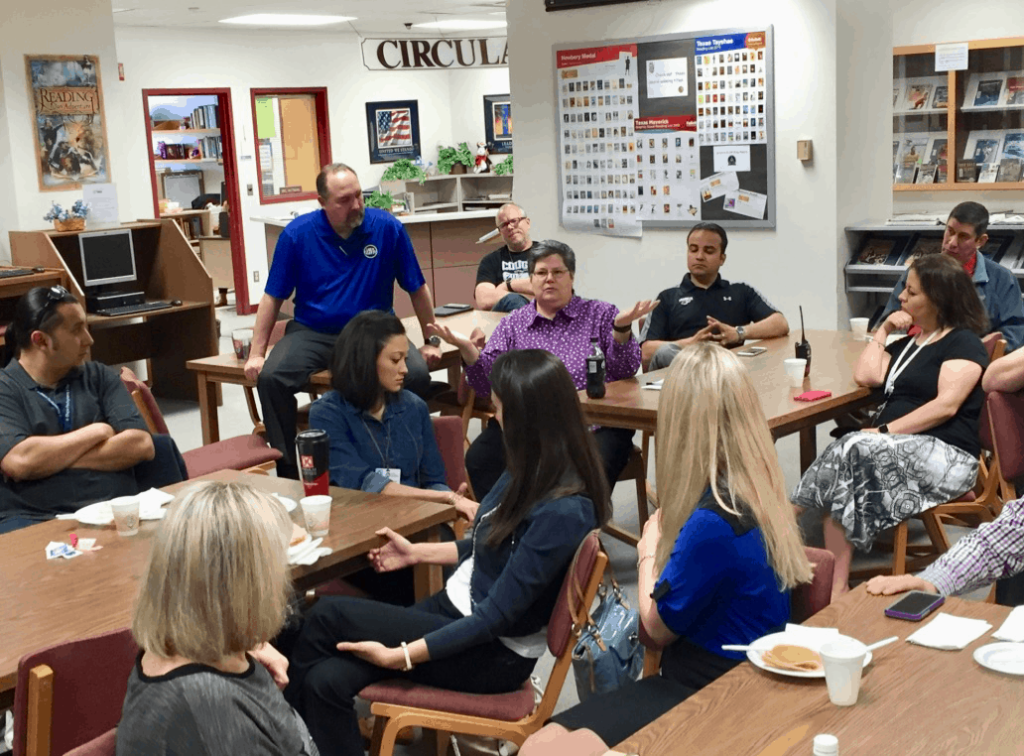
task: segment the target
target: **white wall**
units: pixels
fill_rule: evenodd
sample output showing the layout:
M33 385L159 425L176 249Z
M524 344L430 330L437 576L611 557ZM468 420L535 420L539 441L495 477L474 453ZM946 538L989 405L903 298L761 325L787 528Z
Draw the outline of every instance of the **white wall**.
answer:
M40 191L33 134L33 106L28 84L24 56L46 54L72 55L87 54L99 56L110 170L116 185L123 218L133 192L127 160L119 147L128 136L130 129L124 115L125 84L118 81L111 5L109 0L69 0L59 3L17 3L17 10L6 8L0 27L0 67L2 102L0 121L0 182L5 185L0 190L0 258L7 258L8 231L46 228L50 224L42 219L53 201L66 207L82 196L81 191Z
M139 218L153 215L141 89L162 88L230 87L237 149L241 158L238 163L251 304L258 301L267 272L263 224L248 220L253 216L286 216L293 210L304 211L316 206L315 201L259 205L254 149L250 87L327 86L333 160L349 163L357 171L364 186L376 185L386 165L369 163L365 102L395 99L418 100L421 143L426 160L436 162L438 142L468 141L472 144L483 139L482 94L508 92L508 68L472 71L370 72L363 68L358 40L352 34L118 27L116 33L118 59L125 65L127 87L132 93L128 119L139 127L131 129L122 148L139 189L132 198L133 211ZM253 271L259 271L260 283L253 283ZM246 196L249 183L254 186L254 196Z
M808 327L836 328L840 279L837 263L837 131L836 0L737 0L727 3L704 0L700 2L667 2L545 13L541 2L508 4L510 75L515 106L516 198L530 206L534 236L560 238L576 249L578 260L577 288L586 296L607 299L622 308L678 282L685 273L685 230L645 230L642 241L566 232L557 219L558 165L555 155L555 112L552 45L564 43L589 43L678 32L775 25L775 102L777 229L730 232L728 260L723 270L724 277L747 281L765 293L793 324L798 323L798 305L803 305ZM796 159L796 140L814 139L815 161L806 167ZM838 76L844 82L851 73L844 69Z
M970 8L955 0L906 0L892 6L893 30L893 46L993 39L1015 36L1024 36L1024 4L1018 0L991 0ZM1024 206L1024 191L984 191L980 186L976 191L962 192L902 192L894 195L893 204L894 212L947 212L958 202L970 199L981 202L993 210L1020 209ZM960 154L950 159L963 159Z

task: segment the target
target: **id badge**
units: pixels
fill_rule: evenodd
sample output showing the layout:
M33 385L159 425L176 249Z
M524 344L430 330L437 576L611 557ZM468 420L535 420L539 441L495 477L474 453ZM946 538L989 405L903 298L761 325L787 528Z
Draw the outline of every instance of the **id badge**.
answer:
M401 470L398 468L376 468L375 472L388 478L393 482L400 485Z

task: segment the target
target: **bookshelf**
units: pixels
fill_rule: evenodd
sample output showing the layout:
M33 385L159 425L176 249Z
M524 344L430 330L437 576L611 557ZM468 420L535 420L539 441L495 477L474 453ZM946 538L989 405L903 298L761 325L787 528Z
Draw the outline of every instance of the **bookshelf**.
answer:
M496 210L503 204L511 201L513 181L513 176L500 176L492 174L470 174L435 176L426 179L422 185L416 180L404 181L404 193L410 214L429 212L463 212L492 209Z

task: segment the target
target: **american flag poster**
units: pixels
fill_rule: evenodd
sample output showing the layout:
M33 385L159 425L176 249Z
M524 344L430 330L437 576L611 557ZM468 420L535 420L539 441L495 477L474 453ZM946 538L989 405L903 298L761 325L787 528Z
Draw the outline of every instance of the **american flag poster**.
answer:
M371 163L391 162L403 158L414 159L420 155L419 144L418 113L417 101L396 101L388 102L367 103L367 119L369 134Z

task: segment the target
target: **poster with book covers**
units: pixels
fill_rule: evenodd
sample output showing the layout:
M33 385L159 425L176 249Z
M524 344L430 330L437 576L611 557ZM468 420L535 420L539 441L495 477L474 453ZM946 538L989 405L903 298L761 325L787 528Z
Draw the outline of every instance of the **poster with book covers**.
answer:
M560 216L564 226L575 231L640 237L643 224L658 227L688 226L707 219L729 226L774 227L774 155L772 123L771 28L753 31L704 32L612 41L599 46L571 45L554 47L556 76L560 169Z

